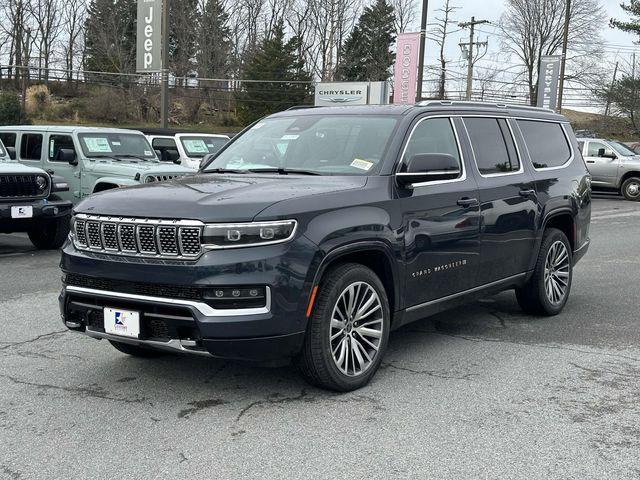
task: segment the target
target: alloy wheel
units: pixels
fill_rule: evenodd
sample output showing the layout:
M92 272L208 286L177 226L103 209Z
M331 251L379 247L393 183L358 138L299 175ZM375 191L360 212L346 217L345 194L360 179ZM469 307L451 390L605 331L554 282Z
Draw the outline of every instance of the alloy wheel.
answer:
M346 287L339 296L332 311L329 341L333 359L336 366L343 374L353 377L361 375L371 367L381 346L384 324L383 318L384 312L380 298L372 286L364 282L355 282Z
M545 263L544 280L546 294L549 301L554 305L558 305L565 299L569 285L570 273L570 257L566 245L560 241L556 241L550 248L547 254Z
M640 196L640 182L636 182L634 181L629 183L628 183L626 187L626 192L629 198L636 198Z

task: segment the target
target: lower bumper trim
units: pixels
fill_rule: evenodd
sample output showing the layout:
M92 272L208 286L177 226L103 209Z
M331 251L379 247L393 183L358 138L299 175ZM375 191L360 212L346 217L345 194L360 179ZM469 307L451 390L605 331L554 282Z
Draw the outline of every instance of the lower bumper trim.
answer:
M182 341L178 339L172 339L166 342L149 340L144 340L119 336L91 330L87 329L84 333L89 336L96 339L102 339L135 345L145 346L156 349L168 351L198 355L202 355L211 357L211 354L205 350L200 350L193 348L194 344L190 341Z

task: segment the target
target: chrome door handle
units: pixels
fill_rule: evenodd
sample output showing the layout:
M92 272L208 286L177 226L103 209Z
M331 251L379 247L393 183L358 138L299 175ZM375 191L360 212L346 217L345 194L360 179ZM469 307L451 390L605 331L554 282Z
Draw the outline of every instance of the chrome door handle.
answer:
M530 197L535 196L537 192L535 190L531 189L523 189L525 190L520 190L519 195L523 197Z
M479 202L478 199L474 198L462 198L457 201L457 205L461 207L467 208L479 206Z

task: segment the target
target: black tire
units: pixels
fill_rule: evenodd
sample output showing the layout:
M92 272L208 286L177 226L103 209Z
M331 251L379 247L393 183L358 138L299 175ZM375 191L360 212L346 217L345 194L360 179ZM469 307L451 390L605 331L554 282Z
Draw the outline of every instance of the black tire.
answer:
M515 290L518 302L523 311L530 314L546 316L553 316L559 314L563 309L569 297L572 282L573 268L572 250L566 235L560 230L553 228L549 228L544 233L542 242L538 257L532 277L525 286ZM558 295L556 290L551 287L552 294L548 293L545 278L545 273L547 262L551 250L559 241L563 244L567 255L566 272L568 276L564 277L564 267L560 270L550 269L556 273L550 274L559 289L564 288L562 295ZM559 282L561 272L563 276L560 282L567 282L564 287ZM556 296L558 301L552 301L551 297Z
M631 201L640 201L640 177L630 177L624 181L621 187L621 192L625 199Z
M50 220L42 221L28 231L29 239L36 248L44 250L58 249L62 247L68 236L70 227L70 218L68 216Z
M322 279L307 329L303 350L297 362L302 374L308 382L322 388L342 392L355 390L367 384L375 374L379 367L387 348L390 325L390 311L388 299L383 284L373 271L360 264L349 263L340 265L330 270ZM338 301L353 284L360 286L355 296L356 302L361 298L354 311L364 307L366 300L374 297L373 292L377 295L372 307L381 306L370 314L371 306L362 312L363 320L357 321L357 315L347 321L341 335L335 341L340 345L345 341L346 360L347 364L346 373L340 369L332 352L333 346L331 334L337 328L331 321ZM377 346L377 350L362 336L363 328L367 331L376 330L377 338L369 337ZM349 352L352 352L351 358L353 374L349 375ZM367 362L363 353L368 356L368 364L364 368L361 360ZM362 371L358 374L355 369L357 361ZM358 346L365 346L364 350L360 350Z
M159 357L164 355L164 352L143 347L126 343L114 341L109 340L112 346L122 353L136 357L145 358L154 358Z

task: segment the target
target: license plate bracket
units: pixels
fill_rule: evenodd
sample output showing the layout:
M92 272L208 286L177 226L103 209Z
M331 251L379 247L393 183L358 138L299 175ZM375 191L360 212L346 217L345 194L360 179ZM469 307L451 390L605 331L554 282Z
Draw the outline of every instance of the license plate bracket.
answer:
M114 308L104 307L104 327L105 333L130 338L140 338L140 312Z

